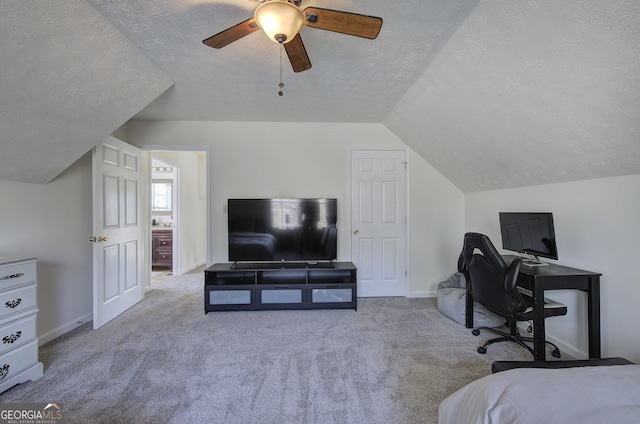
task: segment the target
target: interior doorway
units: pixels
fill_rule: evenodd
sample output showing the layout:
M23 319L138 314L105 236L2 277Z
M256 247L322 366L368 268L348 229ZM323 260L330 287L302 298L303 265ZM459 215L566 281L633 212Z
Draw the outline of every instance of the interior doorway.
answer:
M148 149L149 157L149 216L150 230L147 239L150 277L149 288L154 284L171 277L187 273L206 265L209 255L208 218L208 150L173 148Z
M166 160L161 159L152 152L151 157L151 184L150 188L151 202L151 285L161 282L173 274L174 260L178 256L174 250L174 231L179 213L178 190L179 186L177 182L179 173L179 166Z

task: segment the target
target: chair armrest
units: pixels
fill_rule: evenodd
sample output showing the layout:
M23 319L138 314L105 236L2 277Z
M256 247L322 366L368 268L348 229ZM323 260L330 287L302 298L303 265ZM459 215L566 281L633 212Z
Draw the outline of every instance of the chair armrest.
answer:
M459 255L457 267L458 271L458 272L463 273L467 270L467 267L462 253Z
M517 284L517 280L522 264L522 259L516 257L511 263L508 268L507 275L506 273L504 284L505 290L509 292L514 290Z

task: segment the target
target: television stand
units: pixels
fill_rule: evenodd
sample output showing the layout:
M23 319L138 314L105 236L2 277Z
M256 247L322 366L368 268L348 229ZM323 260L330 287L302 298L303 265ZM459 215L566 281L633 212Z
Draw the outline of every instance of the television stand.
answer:
M290 262L239 263L217 263L205 269L204 302L205 314L212 311L251 310L296 309L357 309L357 269L352 262L320 262L316 263Z
M229 269L269 269L305 269L334 268L334 262L330 261L308 262L291 262L285 261L263 262L239 262L235 261L229 267Z

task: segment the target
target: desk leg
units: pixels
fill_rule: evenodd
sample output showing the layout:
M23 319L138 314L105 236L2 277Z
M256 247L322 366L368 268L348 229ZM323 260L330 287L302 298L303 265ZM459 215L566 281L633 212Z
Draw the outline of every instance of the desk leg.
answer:
M533 323L534 333L533 337L534 339L534 360L546 361L546 335L544 313L544 282L542 278L536 278L533 289L533 297L534 303L533 307L534 313Z
M466 304L465 302L466 307L465 314L466 328L474 328L473 317L473 310L474 302L470 290L470 284L467 283L466 294Z
M588 303L588 322L589 354L589 358L601 358L601 334L600 311L600 299L599 276L593 276L589 278Z

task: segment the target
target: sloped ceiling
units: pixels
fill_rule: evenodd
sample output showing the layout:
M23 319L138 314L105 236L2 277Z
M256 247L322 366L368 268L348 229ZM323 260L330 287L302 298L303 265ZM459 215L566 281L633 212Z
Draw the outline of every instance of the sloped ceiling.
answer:
M640 173L640 1L482 1L385 120L384 124L465 192L515 187Z
M173 84L172 80L147 58L86 1L4 1L0 15L0 45L2 98L0 102L0 132L2 153L0 157L0 179L32 183L47 183Z
M177 120L383 123L464 192L640 173L640 3L636 0L368 0L303 0L302 7L315 6L383 17L384 24L377 40L367 40L306 27L300 32L313 67L308 71L294 75L285 59L283 97L278 97L279 47L258 31L218 50L202 45L202 40L252 16L257 3L246 0L71 0L7 2L0 17L3 67L8 56L12 69L11 78L2 74L0 82L11 90L1 101L0 124L8 142L10 159L0 159L0 179L45 180L84 153L87 149L130 118L149 120ZM47 172L36 170L47 162L29 157L37 149L57 159ZM27 175L23 168L36 172L38 177Z

